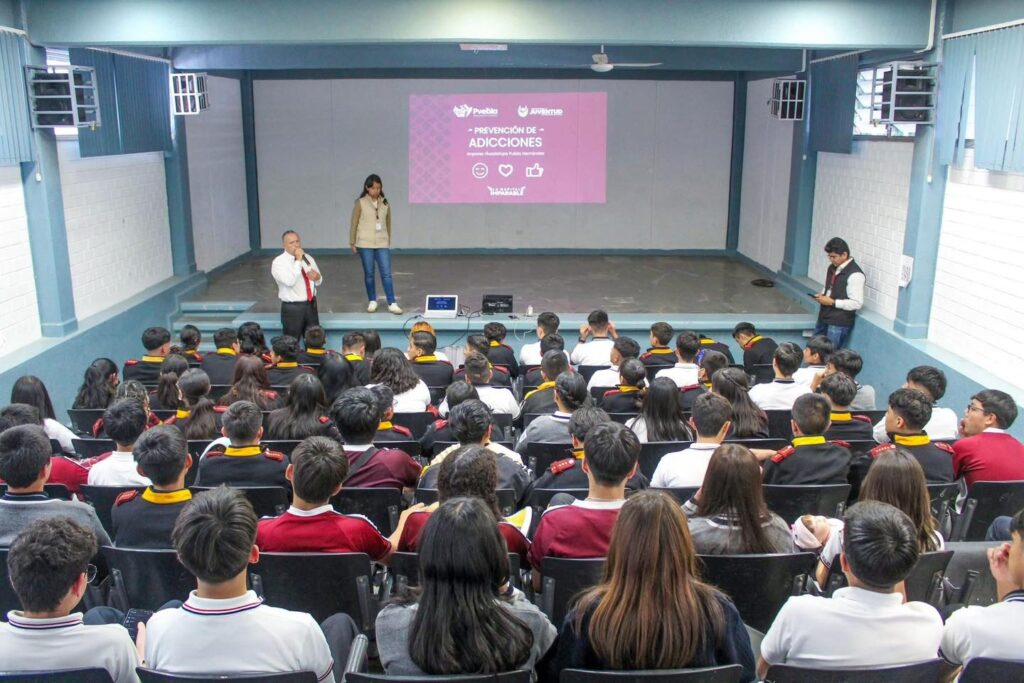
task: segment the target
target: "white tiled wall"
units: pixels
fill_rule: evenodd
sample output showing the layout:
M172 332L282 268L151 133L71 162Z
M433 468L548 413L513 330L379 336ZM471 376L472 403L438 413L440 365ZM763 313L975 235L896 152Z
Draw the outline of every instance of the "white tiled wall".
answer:
M898 299L898 280L908 206L913 144L905 142L877 141L854 141L852 154L819 153L818 157L809 263L809 278L819 283L823 282L828 263L823 247L831 237L841 237L849 243L852 255L866 273L865 307L891 320L895 318Z
M1024 357L1021 353L1021 340L1024 336L1024 268L1024 176L989 172L971 168L969 153L964 170L951 169L946 190L928 340L961 355L968 354L972 362L1016 384L1024 377Z
M781 266L784 252L787 217L793 128L794 124L771 117L766 103L770 97L772 78L748 83L738 251L771 270L778 270Z
M40 338L39 318L25 207L19 166L0 166L0 274L0 355Z
M193 229L196 262L198 270L210 270L249 250L247 199L239 81L227 78L207 77L210 108L199 115L186 117L186 127Z
M68 245L76 312L79 321L114 305L173 275L163 155L156 153L80 158L77 141L63 141L58 145Z

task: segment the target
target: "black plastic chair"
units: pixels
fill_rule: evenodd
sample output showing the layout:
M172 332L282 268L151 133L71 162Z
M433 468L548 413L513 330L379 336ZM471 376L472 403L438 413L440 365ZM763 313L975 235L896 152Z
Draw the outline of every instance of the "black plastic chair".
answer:
M7 672L0 670L0 682L7 683L112 683L112 678L107 670L98 668L89 668L87 669L74 669L28 672Z
M514 491L510 489L497 489L496 492L500 511L503 516L510 516L516 512L516 496ZM439 494L437 489L417 489L415 495L415 502L429 505L439 501Z
M67 455L64 451L59 441L53 438L49 439L51 452L52 455Z
M123 611L132 608L156 610L171 600L185 600L196 587L196 580L180 563L174 550L127 549L106 546L101 548L101 554L109 566L112 579L111 596L114 606Z
M377 674L357 673L346 673L345 678L345 683L531 683L531 672L524 670L494 674L431 676L427 675L391 677Z
M631 413L609 413L609 418L613 421L625 425L630 421L638 417L638 412L633 412Z
M662 492L671 496L682 505L691 499L700 487L673 487L671 488L653 488L649 490Z
M536 488L531 491L527 501L528 506L542 510L546 509L554 496L561 493L568 494L579 500L585 499L589 494L589 489L544 489Z
M973 541L984 540L986 531L996 517L1003 515L1013 515L1024 507L1024 481L1007 481L1003 482L977 481L971 486L961 515L956 519L950 541Z
M743 669L740 664L723 666L689 669L644 670L630 671L597 671L574 669L566 669L562 671L559 679L560 683L736 683L741 680Z
M8 550L5 548L0 550L0 614L4 615L13 610L21 610L21 606L20 601L15 593L9 577L7 564Z
M750 449L763 449L779 451L789 445L789 441L784 439L774 438L759 439L755 438L744 438L742 439L726 439L725 442L728 443L742 445Z
M1015 661L979 657L970 660L964 668L959 678L960 683L990 683L994 681L1003 681L1024 680L1024 661Z
M402 440L400 441L379 441L372 444L379 449L389 449L400 450L415 458L421 455L422 448L418 441L410 440Z
M754 364L751 369L752 369L753 384L771 383L775 377L774 368L772 364Z
M527 466L534 474L535 479L541 476L554 462L573 457L571 444L563 443L548 443L532 442L527 444L525 458Z
M614 390L618 387L614 386L595 386L590 388L590 393L593 400L597 405L606 392Z
M791 422L792 415L790 410L767 410L766 413L768 420L768 429L770 438L785 439L788 443L793 437Z
M104 529L112 536L113 532L112 519L112 509L118 496L127 491L135 490L140 492L144 491L145 487L94 486L88 485L81 485L78 490L84 495L86 502L92 505Z
M71 496L70 492L67 486L63 484L48 484L44 484L44 491L49 498L64 500L70 500ZM6 494L7 484L0 484L0 495Z
M654 442L642 443L638 463L640 472L644 474L648 479L652 478L659 462L663 456L667 454L684 450L691 446L693 442L685 441L679 442Z
M300 442L300 440L266 440L260 442L260 445L269 450L280 452L289 457L295 448Z
M936 659L920 663L900 666L853 669L820 670L784 665L772 665L764 679L773 683L876 683L881 680L890 683L936 683L941 669L941 660Z
M79 458L85 459L94 457L116 450L116 445L114 441L110 439L101 439L87 438L85 439L72 439L72 445Z
M399 489L387 488L353 488L342 488L339 494L331 499L331 503L335 510L344 514L354 514L361 515L367 518L386 536L390 535L397 528L402 502L402 494Z
M72 428L76 433L91 436L93 426L97 420L103 417L106 409L68 409L67 413L71 422Z
M450 447L458 445L458 443L454 441L435 441L433 445L433 455L435 456ZM514 442L510 441L505 441L493 440L490 442L504 447L509 450L514 450Z
M779 611L790 596L802 593L808 576L812 576L818 559L811 552L790 554L707 555L698 556L703 566L702 577L708 582L716 586L731 598L742 616L744 623L762 632L767 632Z
M599 365L579 365L576 370L588 383L593 375L600 370L609 369L611 366L609 361L609 364Z
M373 632L375 613L372 592L372 566L369 556L363 553L261 553L259 562L248 567L253 588L269 605L295 611L310 613L319 624L335 613L343 612L352 617L363 632Z
M855 415L861 415L867 417L870 421L872 425L876 424L884 418L888 410L856 410L851 412Z
M787 523L791 523L804 514L841 518L851 489L850 484L810 485L772 485L764 484L763 491L766 503L769 509L777 514Z
M389 573L393 580L392 594L400 595L410 587L418 587L420 583L418 552L395 552L389 560ZM514 586L520 587L521 560L518 554L509 552L510 579Z
M218 402L230 389L232 385L211 385L211 389L208 396L214 403Z
M606 558L582 559L575 559L552 557L545 557L542 561L541 571L543 592L540 596L539 606L553 624L562 624L574 597L582 591L597 584L601 580Z
M317 677L315 673L307 671L269 674L242 674L236 675L218 674L172 674L156 671L142 667L137 667L136 671L142 683L222 683L226 681L236 683L317 683Z
M944 529L947 519L951 516L955 506L955 502L960 490L961 483L957 481L948 483L931 483L927 484L932 515L940 523L940 529ZM944 534L949 535L945 530Z
M927 602L937 609L942 606L942 590L945 571L955 552L951 550L924 553L920 555L918 561L905 578L904 583L908 601ZM824 585L824 594L830 597L838 589L848 585L847 579L841 568L841 564L837 558L830 566Z
M284 513L289 505L289 493L287 489L277 486L261 486L259 487L232 487L243 493L252 505L257 517L273 517ZM193 486L189 488L196 494L215 488L206 486Z
M407 413L400 413L396 412L392 418L394 424L403 426L411 430L413 439L419 439L423 437L428 427L436 418L432 413L425 412Z

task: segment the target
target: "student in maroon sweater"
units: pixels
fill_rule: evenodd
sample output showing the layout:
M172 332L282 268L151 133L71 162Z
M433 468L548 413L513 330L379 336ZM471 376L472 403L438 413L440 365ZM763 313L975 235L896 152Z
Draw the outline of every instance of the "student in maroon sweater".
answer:
M1012 397L1005 392L989 389L972 396L958 427L963 438L954 443L953 467L957 478L963 477L969 488L975 481L1005 481L1024 480L1024 444L1006 432L1017 418L1017 407Z

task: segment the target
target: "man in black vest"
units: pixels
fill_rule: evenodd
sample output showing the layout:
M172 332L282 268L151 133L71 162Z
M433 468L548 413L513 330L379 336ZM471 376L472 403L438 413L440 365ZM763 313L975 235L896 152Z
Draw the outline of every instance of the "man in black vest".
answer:
M865 274L850 256L849 246L843 239L836 237L829 240L825 246L825 250L831 263L826 274L824 291L814 296L815 300L821 305L814 335L824 335L831 339L836 349L842 348L851 333L855 320L856 311L863 306L864 298Z

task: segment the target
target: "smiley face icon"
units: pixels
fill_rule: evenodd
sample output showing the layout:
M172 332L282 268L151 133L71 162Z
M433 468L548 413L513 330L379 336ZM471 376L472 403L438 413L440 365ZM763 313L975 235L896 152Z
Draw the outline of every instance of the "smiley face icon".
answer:
M489 170L488 166L483 163L477 163L473 165L471 172L474 178L481 180L487 177Z

